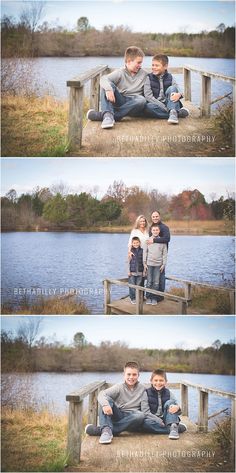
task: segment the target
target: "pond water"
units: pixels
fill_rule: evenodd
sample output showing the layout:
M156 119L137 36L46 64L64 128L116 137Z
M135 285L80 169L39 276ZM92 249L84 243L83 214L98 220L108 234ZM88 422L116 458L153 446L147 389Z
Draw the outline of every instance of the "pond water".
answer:
M22 406L33 406L37 408L45 406L52 412L61 413L65 413L69 407L66 401L66 395L79 389L83 386L94 381L98 381L105 380L111 383L121 383L123 378L123 373L98 372L70 373L51 373L40 372L42 373L22 374L2 374L2 402L16 404ZM228 375L198 374L186 373L168 373L168 382L176 382L187 381L207 387L215 388L221 390L229 392L234 392L234 376ZM209 415L216 412L227 408L229 414L231 401L228 399L209 394ZM197 390L193 388L189 388L189 418L195 422L197 421L198 407L198 394ZM145 383L149 383L150 377L150 372L142 372L140 375L140 382ZM176 397L180 404L180 389L172 390ZM214 425L213 419L210 425ZM219 416L215 418L219 420Z
M46 91L57 98L64 99L68 97L69 90L66 85L66 82L82 73L99 65L108 65L112 68L120 68L123 64L123 57L100 57L64 58L52 57L50 58L45 57L33 59L34 69L38 84L42 94ZM235 63L234 59L215 58L173 57L169 57L169 64L173 67L180 67L184 65L192 65L209 72L215 72L234 77L235 69ZM214 79L212 82L212 99L223 95L230 92L232 88L230 84ZM200 103L201 78L199 74L195 73L191 73L192 79L192 100L196 105ZM151 57L144 57L143 67L151 67ZM175 75L179 85L183 90L183 74ZM7 58L2 61L9 61ZM217 106L213 104L213 108Z
M119 279L127 276L127 254L128 234L53 232L11 232L2 234L2 301L9 301L16 305L25 295L29 298L37 295L64 295L72 289L81 297L88 306L92 313L103 314L103 280L107 278ZM166 274L189 280L208 283L213 285L232 286L234 274L234 238L230 236L172 236L169 248ZM112 297L119 297L127 295L127 289L113 286Z

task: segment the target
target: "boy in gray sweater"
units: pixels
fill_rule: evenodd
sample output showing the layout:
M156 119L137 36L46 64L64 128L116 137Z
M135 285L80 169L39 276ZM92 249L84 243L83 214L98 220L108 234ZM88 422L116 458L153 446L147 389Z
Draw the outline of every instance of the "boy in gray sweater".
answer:
M113 127L115 122L120 120L127 115L132 116L140 116L146 104L146 100L143 95L144 93L144 84L147 74L142 68L142 64L144 55L143 51L139 47L131 46L126 49L124 58L125 62L125 66L112 72L107 75L103 75L100 80L101 92L101 111L89 110L87 114L87 119L94 121L102 121L101 127L104 129Z
M100 392L98 396L98 401L101 407L99 415L99 420L100 426L89 424L86 426L85 431L88 435L93 435L100 436L99 444L110 444L114 435L116 435L124 431L134 431L139 430L144 420L144 414L141 410L141 401L145 388L138 380L139 374L139 365L135 362L126 362L124 369L124 384L116 384L113 386Z
M143 259L144 267L147 272L147 288L159 290L160 273L164 271L167 261L167 245L164 243L148 245L147 246L147 242L143 248ZM157 295L152 294L147 291L146 296L146 303L148 304L157 305ZM160 228L157 224L153 224L151 228L152 237L157 238L160 234Z

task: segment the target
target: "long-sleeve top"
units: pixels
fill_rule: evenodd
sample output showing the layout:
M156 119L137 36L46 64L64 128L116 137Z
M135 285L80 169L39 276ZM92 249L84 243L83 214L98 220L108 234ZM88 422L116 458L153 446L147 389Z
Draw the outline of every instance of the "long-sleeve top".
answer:
M100 86L106 91L113 91L111 84L112 83L117 86L120 93L126 96L144 95L144 84L147 74L147 72L141 69L134 75L131 74L126 67L124 67L114 71L109 74L101 76L100 82Z
M145 390L145 388L141 383L137 382L133 388L129 388L126 383L120 384L116 384L111 387L99 392L98 399L99 404L103 407L105 406L109 406L109 397L114 401L117 407L124 411L128 411L141 410L141 402L142 396Z
M138 237L140 240L141 244L141 248L145 247L144 246L144 245L149 238L149 234L148 230L145 230L144 234L141 230L137 229L133 229L131 232L128 243L128 245L129 249L132 245L132 238L134 237Z
M146 418L147 417L151 419L156 420L158 416L156 412L156 414L154 414L151 412L148 400L148 398L146 390L145 390L142 397L141 404L141 410L144 414ZM178 404L176 399L173 393L170 390L170 400L172 404L176 405Z
M147 266L159 266L163 265L166 266L167 260L167 246L165 243L155 244L154 243L149 245L145 244L143 248L143 260L144 264L147 264Z
M147 76L144 85L144 95L147 101L147 102L156 104L164 110L166 111L167 109L164 102L165 102L165 97L164 95L157 98L155 98L155 97L152 90L149 76ZM174 77L172 75L172 86L178 87L177 88L178 92L182 93L179 89L179 87ZM161 77L163 76L160 76L159 80L161 84Z

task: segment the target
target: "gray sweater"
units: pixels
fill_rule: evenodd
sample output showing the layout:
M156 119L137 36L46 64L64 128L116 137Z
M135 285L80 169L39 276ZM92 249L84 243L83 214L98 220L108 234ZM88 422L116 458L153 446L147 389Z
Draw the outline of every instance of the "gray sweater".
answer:
M143 248L143 260L144 264L147 264L147 266L159 266L163 265L166 266L167 260L167 245L164 243L154 243L149 245L148 246L146 242Z
M126 96L144 95L144 83L148 73L141 69L134 75L131 74L126 67L112 71L110 74L101 76L100 83L101 87L106 91L112 91L111 83L116 85L120 93Z
M113 386L100 392L98 396L98 401L102 407L106 406L110 406L108 401L109 397L114 401L117 407L124 411L128 411L141 410L141 402L142 396L145 390L144 386L138 382L131 390L126 383L120 384L116 384Z

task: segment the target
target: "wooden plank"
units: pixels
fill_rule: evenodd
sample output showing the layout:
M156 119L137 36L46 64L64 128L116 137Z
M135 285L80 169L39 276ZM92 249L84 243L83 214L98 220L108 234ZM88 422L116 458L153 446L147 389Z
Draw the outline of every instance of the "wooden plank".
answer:
M104 311L105 315L109 315L111 314L110 305L111 300L110 287L110 282L109 280L105 280L103 281L104 287L104 303L105 309Z
M229 392L224 391L213 388L204 387L204 386L197 384L191 383L187 381L183 380L182 383L187 386L203 391L207 393L211 393L219 396L222 397L233 399L235 399L236 398L236 394Z
M69 461L79 463L80 461L81 448L82 436L82 428L83 422L82 424L83 410L83 401L79 402L69 402L69 413L68 428L67 449L67 453Z
M149 292L155 295L159 295L169 300L172 300L177 302L182 301L186 302L185 299L185 298L175 295L171 294L167 292L163 292L152 289L148 289L148 293ZM114 285L131 287L132 288L136 289L138 287L140 291L145 292L147 288L139 286L127 283L123 281L119 280L109 279L109 283Z
M199 397L198 416L198 431L203 432L207 432L208 430L208 392L202 391L204 390L199 390Z
M98 394L98 390L95 391L89 394L88 416L88 423L90 423L96 425L97 425L98 413L98 403L97 398Z
M90 108L98 111L99 109L100 91L100 75L97 76L91 79L90 92Z
M67 81L67 85L68 87L79 88L84 85L87 81L95 77L105 71L108 70L108 66L106 65L99 65L79 75L72 79Z
M192 297L192 283L185 283L185 297L187 301L191 301Z
M236 292L232 291L229 293L230 305L230 314L235 315L235 293Z
M211 77L210 77L206 75L202 75L202 80L201 95L201 99L200 110L201 116L209 117L211 113L210 103L211 99Z
M236 399L233 399L231 405L231 440L230 457L233 462L235 459L235 436L236 418Z
M182 413L184 416L188 416L188 386L185 385L181 383L180 387L181 391L181 409Z
M191 71L184 67L184 94L185 100L187 100L191 101Z
M183 65L184 69L186 69L190 71L196 72L207 77L216 79L235 84L236 79L234 78L236 77L226 76L225 75L213 72L210 72L200 69L197 67L190 65Z
M69 119L68 136L69 142L72 146L76 146L80 149L82 142L83 118L83 87L78 88L72 87L70 88L69 105Z
M93 392L97 389L102 387L106 382L105 380L101 381L98 381L90 383L77 391L71 393L66 396L66 401L80 402L81 401L88 395Z
M143 292L141 291L137 288L136 289L136 314L140 315L143 314Z
M220 290L222 291L234 293L235 291L234 289L226 287L220 286L211 285L206 283L197 282L188 280L182 279L176 277L170 276L166 276L166 279L169 280L178 282L186 284L190 284L196 286L206 287L207 288Z

